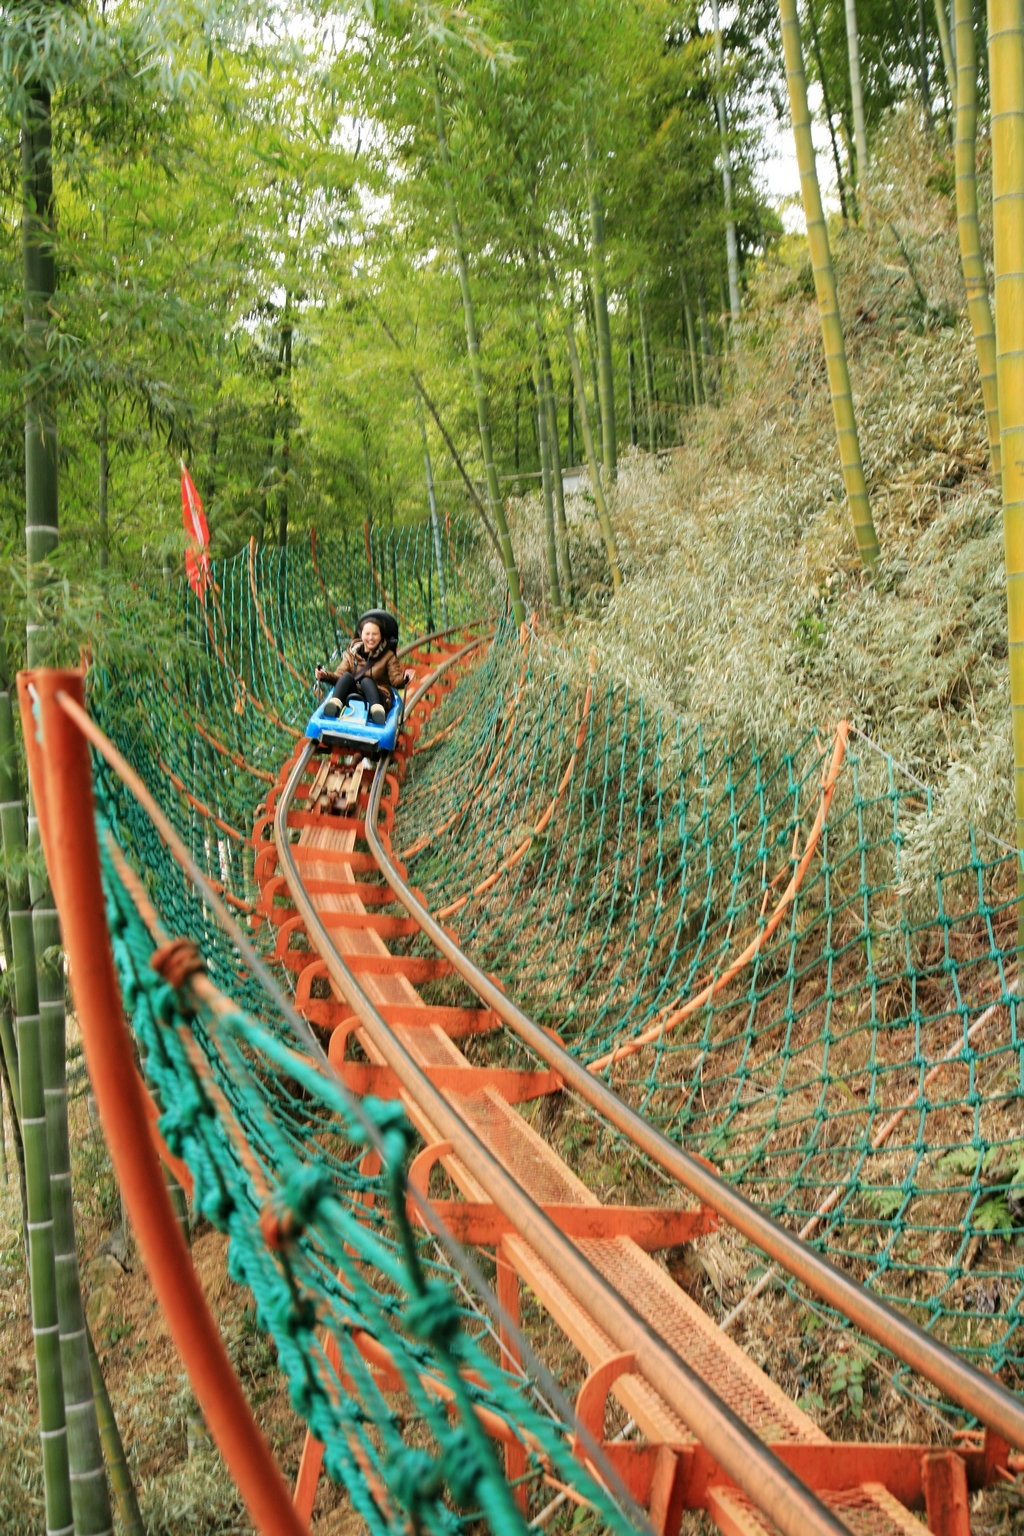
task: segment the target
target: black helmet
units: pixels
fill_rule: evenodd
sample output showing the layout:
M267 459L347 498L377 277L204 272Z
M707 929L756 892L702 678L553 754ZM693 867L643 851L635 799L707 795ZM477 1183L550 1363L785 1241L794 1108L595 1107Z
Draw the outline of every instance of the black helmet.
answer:
M393 648L397 647L399 636L398 620L387 611L378 609L371 609L362 614L358 620L355 629L356 635L361 637L362 629L365 623L372 621L378 625L385 644Z

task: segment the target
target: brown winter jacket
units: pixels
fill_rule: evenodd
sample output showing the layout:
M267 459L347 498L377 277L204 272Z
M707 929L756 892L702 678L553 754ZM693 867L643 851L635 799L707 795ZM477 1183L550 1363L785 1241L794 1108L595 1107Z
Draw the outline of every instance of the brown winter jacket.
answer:
M405 670L392 648L383 642L375 651L367 655L361 641L355 640L344 653L334 680L347 673L353 674L357 681L369 676L381 691L383 697L390 705L391 689L401 687L405 679Z

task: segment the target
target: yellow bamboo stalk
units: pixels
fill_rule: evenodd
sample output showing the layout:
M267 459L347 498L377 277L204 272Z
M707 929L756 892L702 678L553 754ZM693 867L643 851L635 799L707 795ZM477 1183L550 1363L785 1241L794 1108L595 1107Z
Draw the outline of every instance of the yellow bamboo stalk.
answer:
M957 220L963 273L979 369L993 474L1000 474L1000 446L995 334L979 231L976 176L977 69L972 0L954 0L957 71L955 160Z
M1007 591L1010 689L1012 720L1017 850L1018 955L1024 951L1024 671L1024 0L988 0L988 30L993 170L994 296L1005 559Z
M842 471L858 550L865 569L872 573L881 555L872 517L860 448L833 267L816 168L799 23L796 0L778 0L794 135L811 262L814 278Z
M951 109L955 113L957 109L957 72L950 40L949 23L946 8L946 0L935 0L935 5L942 57L949 94Z

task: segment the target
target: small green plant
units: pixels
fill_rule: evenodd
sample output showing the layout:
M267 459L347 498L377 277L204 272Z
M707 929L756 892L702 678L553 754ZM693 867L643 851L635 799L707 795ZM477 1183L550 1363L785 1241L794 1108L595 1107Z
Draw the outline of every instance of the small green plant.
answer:
M845 1397L848 1409L857 1420L863 1412L866 1377L878 1353L868 1345L859 1344L851 1348L838 1350L828 1355L823 1364L823 1374L828 1394L834 1405L838 1398Z
M861 1190L866 1210L879 1221L887 1221L897 1213L906 1200L906 1194L901 1187L869 1186Z

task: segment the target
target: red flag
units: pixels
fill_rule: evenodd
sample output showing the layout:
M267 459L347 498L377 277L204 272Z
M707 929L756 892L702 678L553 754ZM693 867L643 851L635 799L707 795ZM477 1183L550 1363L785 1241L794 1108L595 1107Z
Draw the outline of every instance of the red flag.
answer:
M210 583L209 550L209 531L200 496L182 459L181 464L181 478L183 521L186 539L185 565L189 582L193 590L201 599L205 599L205 592Z

